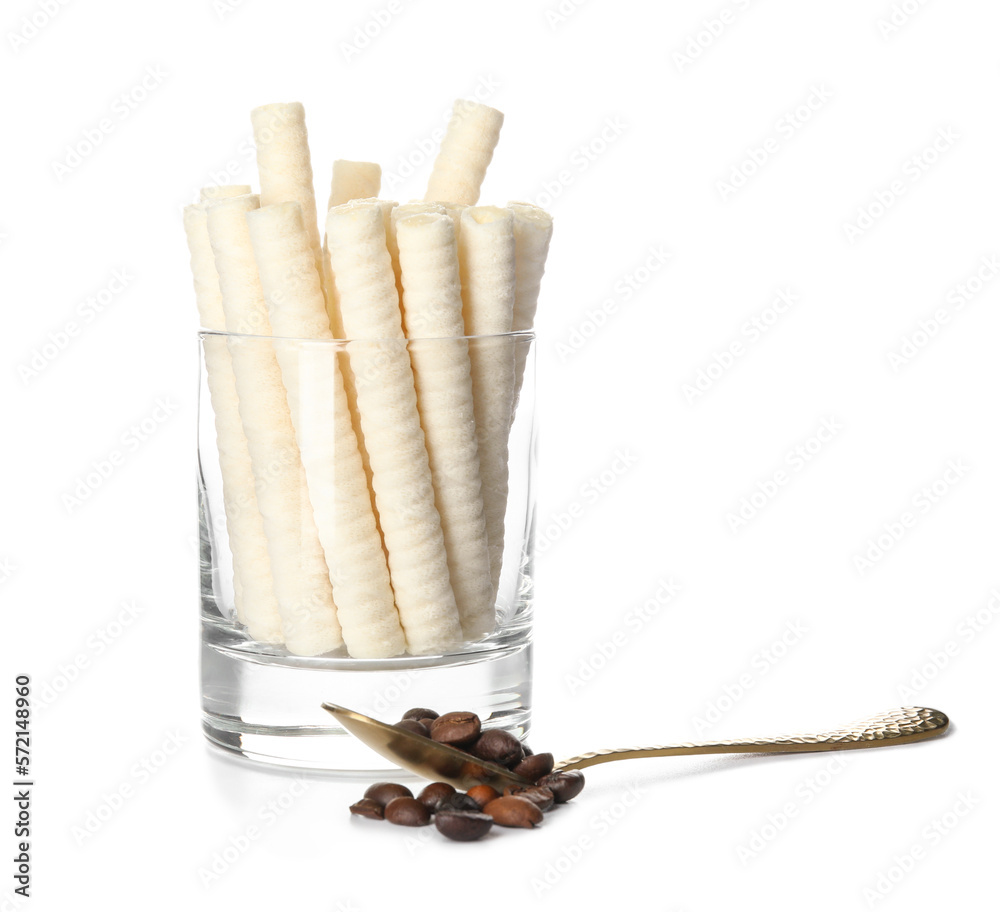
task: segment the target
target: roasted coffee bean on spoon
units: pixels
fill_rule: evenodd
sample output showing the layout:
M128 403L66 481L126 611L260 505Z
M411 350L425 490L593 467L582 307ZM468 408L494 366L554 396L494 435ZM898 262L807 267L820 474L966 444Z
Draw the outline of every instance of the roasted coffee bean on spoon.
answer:
M434 710L424 708L412 708L402 715L402 721L411 720L422 721L426 719L434 720L440 715Z
M467 749L469 753L482 760L510 768L518 764L524 757L523 747L518 739L508 732L500 729L489 729L481 734Z
M405 719L394 724L393 727L426 737L430 737L430 731L428 727L420 721L411 719Z
M430 727L430 733L433 740L456 747L463 747L475 741L481 733L481 723L479 718L475 713L467 712L450 712L435 718Z
M533 782L535 782L552 772L554 765L554 759L552 753L541 753L527 756L511 770L516 774Z
M464 762L460 769L460 774L463 778L475 780L479 782L484 782L492 777L492 772L482 762L475 758L471 758Z

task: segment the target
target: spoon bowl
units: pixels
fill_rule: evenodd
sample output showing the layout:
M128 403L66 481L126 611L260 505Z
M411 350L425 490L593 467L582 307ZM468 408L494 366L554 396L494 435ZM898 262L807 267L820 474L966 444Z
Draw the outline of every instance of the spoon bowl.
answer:
M477 759L462 751L418 734L392 726L357 712L335 704L324 702L321 706L333 715L346 730L382 756L416 775L435 781L447 782L457 789L466 790L476 785L487 784L502 792L507 786L529 786L532 782L496 764Z

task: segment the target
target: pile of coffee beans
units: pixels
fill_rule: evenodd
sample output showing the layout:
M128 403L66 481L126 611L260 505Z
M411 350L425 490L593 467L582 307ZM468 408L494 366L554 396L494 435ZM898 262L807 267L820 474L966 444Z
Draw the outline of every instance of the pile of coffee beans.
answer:
M450 712L442 715L425 708L413 708L406 713L396 727L449 745L469 754L471 758L497 764L530 781L532 785L506 788L502 794L490 785L477 785L462 793L446 782L435 782L428 785L415 797L408 787L396 783L380 782L369 787L362 798L349 808L352 814L404 826L426 826L432 822L445 837L459 841L471 841L482 838L495 824L506 827L534 828L542 822L544 812L577 796L586 782L579 771L553 771L554 757L549 753L535 754L510 733L497 729L483 730L479 716L470 712Z

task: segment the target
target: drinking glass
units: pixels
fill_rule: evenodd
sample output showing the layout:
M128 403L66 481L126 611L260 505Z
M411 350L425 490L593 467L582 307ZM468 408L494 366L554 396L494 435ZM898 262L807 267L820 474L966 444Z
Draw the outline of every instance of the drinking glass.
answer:
M530 727L531 711L535 430L533 333L524 332L456 339L384 340L300 340L205 331L199 334L201 359L198 433L201 625L201 687L204 735L216 746L253 761L368 777L394 768L347 734L319 704L328 700L393 724L411 707L475 711L490 726L524 737ZM335 408L329 377L337 375L351 404L366 384L388 383L388 372L405 368L409 358L425 444L432 439L422 411L421 384L431 382L425 365L446 363L492 371L490 384L474 387L465 368L455 372L455 384L482 391L481 399L508 404L506 447L507 495L503 515L502 556L492 632L468 637L455 647L435 654L398 654L380 658L354 657L344 646L316 655L295 654L281 639L295 619L278 611L270 624L257 620L257 639L250 632L258 606L276 604L277 561L281 561L281 586L296 585L297 560L325 561L327 577L314 594L320 611L332 598L346 539L327 538L328 549L317 552L314 509L320 488L334 489L339 481L337 461L306 465L316 442L346 428L342 409ZM354 407L350 425L364 455L364 421ZM446 465L433 478L435 505L450 480ZM287 479L300 479L299 496L271 496ZM290 412L295 419L291 445L277 433ZM386 551L389 572L408 556ZM504 421L491 420L486 433L505 434ZM486 421L476 421L475 436L481 444ZM380 498L375 494L372 512L377 515Z

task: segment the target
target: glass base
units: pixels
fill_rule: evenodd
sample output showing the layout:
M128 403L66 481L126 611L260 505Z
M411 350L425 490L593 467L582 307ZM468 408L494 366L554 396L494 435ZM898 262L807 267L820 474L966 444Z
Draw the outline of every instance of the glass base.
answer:
M488 728L502 728L521 738L529 731L531 712L531 627L505 631L501 639L471 645L466 652L444 656L422 657L403 656L384 660L294 656L254 643L226 621L203 618L202 645L202 699L204 735L215 745L248 760L280 766L328 771L344 777L379 777L388 773L399 774L398 768L349 735L320 705L326 700L394 724L410 707L427 707L437 711L470 710L478 713Z

